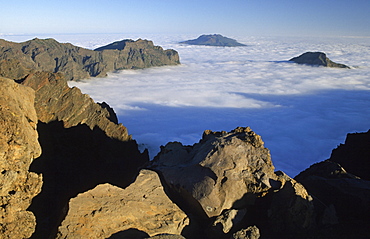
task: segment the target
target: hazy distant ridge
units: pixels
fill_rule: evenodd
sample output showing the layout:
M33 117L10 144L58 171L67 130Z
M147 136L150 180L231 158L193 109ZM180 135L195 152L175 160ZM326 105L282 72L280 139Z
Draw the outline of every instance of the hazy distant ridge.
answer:
M215 34L211 35L202 35L200 36L196 39L184 41L183 41L179 43L185 44L194 45L198 45L217 46L235 47L238 46L247 46L245 45L240 43L233 39L226 37L223 36L219 34Z

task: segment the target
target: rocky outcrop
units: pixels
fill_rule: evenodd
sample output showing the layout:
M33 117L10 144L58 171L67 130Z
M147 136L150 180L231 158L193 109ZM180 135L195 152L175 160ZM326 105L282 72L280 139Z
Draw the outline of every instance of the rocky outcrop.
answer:
M179 142L168 143L153 160L151 168L159 172L171 192L178 195L181 200L177 201L190 214L197 215L198 223L202 224L201 229L206 235L200 235L200 231L182 235L191 238L231 238L237 231L252 225L257 225L267 238L296 238L308 235L315 227L315 220L313 199L307 192L303 186L282 172L275 172L270 157L269 150L265 148L260 136L256 134L248 127L240 127L230 132L219 132L205 131L200 142L191 146L184 146ZM255 233L256 237L260 235Z
M133 228L146 233L150 236L164 233L175 234L180 234L182 230L189 222L188 216L169 199L165 193L158 176L155 172L148 170L141 170L135 181L128 188L123 189L107 184L99 185L93 189L77 196L77 197L70 200L68 214L59 229L57 238L107 238L115 233Z
M370 129L368 132L360 133L355 133L347 134L347 136L344 144L339 145L336 149L333 150L329 160L337 163L341 165L346 171L359 177L366 180L370 180Z
M289 60L290 61L300 64L302 64L318 66L332 67L339 68L351 68L343 64L336 63L332 61L327 57L325 53L321 52L307 52L297 57L295 57Z
M28 171L32 161L41 154L41 149L37 140L38 136L36 129L37 119L36 113L34 107L34 91L27 87L19 85L12 80L0 77L0 86L1 90L0 99L0 189L0 238L29 238L35 230L36 223L34 215L30 211L26 211L30 204L32 199L41 191L42 181L42 176Z
M122 124L118 124L116 115L112 111L109 106L105 103L101 105L97 104L87 95L81 93L80 89L75 87L71 88L67 85L67 81L62 74L57 74L45 72L36 72L29 75L23 80L21 84L33 88L36 92L35 106L37 111L38 120L44 123L49 123L55 121L62 121L66 129L79 124L86 124L92 130L96 127L104 131L107 135L109 137L123 141L127 141L131 140L131 136L129 136L126 128Z
M354 175L347 173L347 171L337 163L327 160L313 165L295 177L296 180L303 184L310 194L314 196L316 202L315 206L318 219L318 223L321 227L316 232L319 236L327 238L366 238L370 233L370 220L369 216L370 210L370 181L360 179Z
M256 198L266 193L271 188L269 179L275 178L274 172L274 168L271 161L269 150L263 146L263 140L248 127L246 128L237 128L229 133L223 132L204 131L202 140L198 143L192 146L184 146L180 143L170 143L163 147L152 163L152 168L158 171L162 174L164 179L173 189L182 194L184 198L190 198L201 206L202 211L198 212L200 214L204 213L208 217L219 216L223 210L235 207L240 207L253 204Z
M196 39L179 42L181 44L198 45L215 46L229 47L246 46L246 45L240 43L233 39L225 37L219 34L215 34L211 35L202 35L200 36Z
M164 50L158 46L154 46L153 42L139 39L138 41L126 40L123 49L113 49L109 47L103 47L95 51L75 46L69 43L60 43L53 39L41 39L35 38L35 39L20 43L11 42L0 39L0 76L7 77L14 79L22 79L27 75L35 71L45 71L55 73L59 72L64 74L67 80L75 80L93 77L104 77L108 72L117 70L143 68L147 67L179 64L179 57L177 52L173 50ZM101 49L107 48L106 51Z

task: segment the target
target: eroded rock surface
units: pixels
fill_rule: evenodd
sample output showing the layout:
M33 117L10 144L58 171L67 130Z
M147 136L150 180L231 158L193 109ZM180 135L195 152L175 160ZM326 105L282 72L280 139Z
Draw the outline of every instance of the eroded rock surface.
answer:
M41 149L37 139L38 135L36 130L37 118L34 106L34 91L30 88L18 84L11 80L0 77L0 86L1 90L0 99L0 195L0 238L29 238L35 230L36 221L34 216L30 211L26 211L30 204L32 199L41 191L42 181L42 176L28 171L31 163L36 158L41 154Z
M161 173L167 184L186 198L191 198L197 202L208 217L219 216L223 210L253 204L256 197L260 196L267 192L270 188L270 178L275 178L274 172L274 168L271 161L269 150L264 147L261 138L248 127L245 128L239 127L229 133L223 132L204 131L202 140L198 143L191 146L184 146L179 143L170 143L163 147L160 152L155 158L152 165L153 168Z
M163 189L158 176L155 172L148 170L141 170L135 182L124 189L107 184L99 185L93 189L77 196L70 201L68 214L59 229L57 238L107 238L115 233L133 228L146 233L151 236L163 233L175 234L179 235L184 227L189 223L187 216L171 201L168 198Z

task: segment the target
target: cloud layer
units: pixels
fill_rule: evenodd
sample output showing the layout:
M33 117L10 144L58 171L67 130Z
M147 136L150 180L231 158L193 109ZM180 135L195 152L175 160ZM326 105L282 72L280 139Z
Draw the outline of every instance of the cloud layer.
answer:
M105 101L114 108L123 124L128 127L129 131L141 146L149 148L152 158L159 150L159 146L171 141L180 141L185 144L197 143L205 129L230 131L238 126L249 126L260 135L271 152L274 164L278 170L282 170L293 176L313 163L328 158L333 148L344 141L347 132L366 131L370 128L370 38L313 39L291 38L266 38L242 37L237 39L248 47L226 48L180 45L175 42L195 38L191 36L160 36L156 35L151 38L157 44L177 50L180 54L182 65L141 70L127 70L110 74L108 78L94 79L70 83L93 97L96 102ZM338 69L298 65L286 61L307 51L324 51L332 61L355 67L353 69ZM79 39L79 45L92 48L109 42L107 38L103 39L94 38L95 42Z

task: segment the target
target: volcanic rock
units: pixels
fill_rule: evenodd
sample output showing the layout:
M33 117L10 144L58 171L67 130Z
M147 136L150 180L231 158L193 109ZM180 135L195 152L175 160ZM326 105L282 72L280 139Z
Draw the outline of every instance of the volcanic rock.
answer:
M70 200L68 213L58 230L59 230L57 238L106 238L115 233L133 228L146 233L151 236L164 233L175 234L180 234L182 230L189 222L187 216L169 199L165 193L158 176L155 172L148 170L141 170L134 183L124 189L119 188L108 184L99 185L91 190L81 194Z
M295 57L289 60L299 64L304 64L318 66L332 67L339 68L351 68L343 64L336 63L332 61L327 57L325 53L321 52L307 52L297 57Z
M64 74L67 80L75 80L93 77L102 77L106 76L107 72L118 70L143 68L147 67L179 64L179 57L177 52L173 50L168 50L164 51L160 46L154 46L153 41L142 40L140 39L136 41L126 40L123 48L118 50L108 46L100 48L96 51L91 50L75 46L69 43L60 43L53 39L41 39L35 38L35 39L20 43L11 42L0 39L0 76L7 77L18 80L22 79L27 75L35 71L46 71L55 73L60 72Z
M347 136L344 144L339 145L336 149L333 150L329 160L337 163L341 165L346 171L359 177L366 180L370 180L370 130L365 133L355 133L347 134Z
M180 143L168 143L153 160L152 167L162 175L164 180L171 188L179 193L190 202L198 209L198 214L208 217L219 216L223 210L248 205L252 205L257 197L265 194L271 188L270 183L270 179L276 177L274 173L274 168L271 161L269 150L264 147L261 138L248 127L245 128L239 127L229 133L223 132L219 132L205 131L200 142L191 146L184 146Z
M0 86L1 90L0 99L0 179L0 238L29 238L35 230L36 223L34 215L30 211L26 211L30 204L32 199L41 191L42 181L42 176L35 173L29 172L31 162L41 154L41 149L37 140L38 136L36 129L37 118L34 106L34 91L28 87L22 86L16 83L12 80L0 77Z
M197 45L215 46L232 47L243 46L247 46L245 45L240 43L233 39L225 37L219 34L214 34L212 35L202 35L200 36L196 39L179 42L182 44Z

